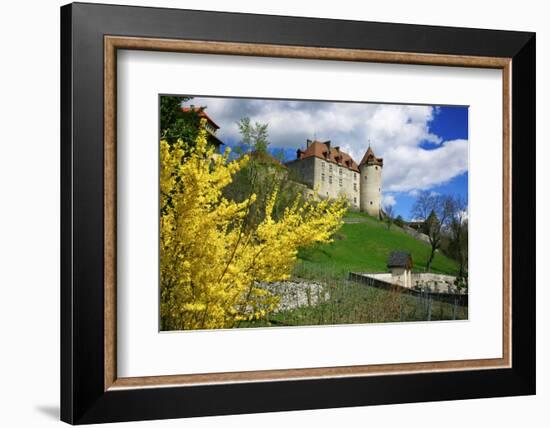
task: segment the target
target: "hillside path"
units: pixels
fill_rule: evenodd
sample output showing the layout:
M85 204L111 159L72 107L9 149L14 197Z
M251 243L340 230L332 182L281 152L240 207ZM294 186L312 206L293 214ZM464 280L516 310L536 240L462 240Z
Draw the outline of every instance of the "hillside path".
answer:
M343 219L344 223L349 224L351 224L364 223L369 221L369 219L365 218L359 218L361 217L353 218L348 218L344 217Z

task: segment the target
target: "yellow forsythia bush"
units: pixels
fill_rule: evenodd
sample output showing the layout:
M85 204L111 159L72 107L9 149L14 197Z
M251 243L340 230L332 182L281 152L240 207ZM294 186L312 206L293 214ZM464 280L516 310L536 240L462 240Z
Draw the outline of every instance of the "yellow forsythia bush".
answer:
M301 203L300 198L287 208L278 220L271 216L278 192L273 193L265 207L265 219L255 228L246 228L247 215L255 199L255 194L239 203L222 197L222 189L230 183L233 176L249 161L246 156L239 160L228 162L229 150L223 155L214 154L214 149L208 146L203 122L194 146L188 145L181 141L171 145L164 141L160 141L160 273L161 295L161 326L162 330L227 328L235 326L241 320L261 319L277 307L279 298L254 285L255 281L270 282L288 278L295 262L298 248L317 242L328 242L333 232L340 226L345 207L344 201L308 201Z

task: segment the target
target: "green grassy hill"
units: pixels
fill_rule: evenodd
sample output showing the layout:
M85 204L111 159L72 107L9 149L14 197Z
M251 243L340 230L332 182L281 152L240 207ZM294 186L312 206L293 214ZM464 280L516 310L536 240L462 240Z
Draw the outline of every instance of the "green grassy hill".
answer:
M386 264L388 255L392 250L408 250L412 255L414 266L413 271L424 271L430 252L429 245L408 235L398 227L393 226L388 230L386 224L374 218L361 213L351 213L346 214L346 222L336 234L332 243L319 245L299 252L299 259L295 271L296 276L306 278L336 277L345 278L349 271L378 272L387 272ZM437 251L432 267L433 272L455 275L457 270L457 263Z
M364 214L349 212L345 219L346 223L336 234L332 243L319 245L300 252L293 276L323 284L322 294L327 293L328 299L319 304L310 304L293 309L277 311L264 320L241 322L240 327L292 326L309 325L328 325L345 324L468 319L468 307L434 300L424 295L414 296L401 293L394 290L387 290L347 281L349 271L378 272L387 272L386 264L388 255L392 250L408 250L412 255L414 266L413 270L423 271L430 253L429 245L408 235L395 225L389 231L385 223ZM457 266L455 262L438 252L434 259L432 272L456 274Z

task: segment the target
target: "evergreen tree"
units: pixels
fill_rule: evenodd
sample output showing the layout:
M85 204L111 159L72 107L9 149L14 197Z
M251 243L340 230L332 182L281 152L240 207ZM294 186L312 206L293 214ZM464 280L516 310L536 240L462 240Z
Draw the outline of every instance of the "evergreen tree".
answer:
M183 96L161 96L160 101L160 137L171 145L180 139L187 142L194 142L197 138L200 126L200 120L199 113L204 108L194 109L189 109L185 112L182 108L182 102L189 101L193 97Z

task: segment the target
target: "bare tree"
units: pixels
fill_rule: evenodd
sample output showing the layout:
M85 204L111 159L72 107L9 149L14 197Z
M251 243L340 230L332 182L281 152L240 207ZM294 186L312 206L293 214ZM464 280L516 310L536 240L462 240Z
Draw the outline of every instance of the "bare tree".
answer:
M426 270L430 272L436 250L440 247L442 234L449 221L452 210L452 198L448 196L433 193L426 191L421 192L412 208L412 214L416 219L424 222L423 228L423 232L428 236L431 250L426 266Z
M467 276L468 253L467 249L468 245L468 229L467 206L467 202L463 197L458 196L450 198L449 236L450 238L449 251L454 259L458 261L459 265L459 269L458 278L464 283Z
M386 223L388 230L389 230L394 222L395 218L395 212L393 206L388 204L389 205L385 206L383 211L384 215L384 220Z

